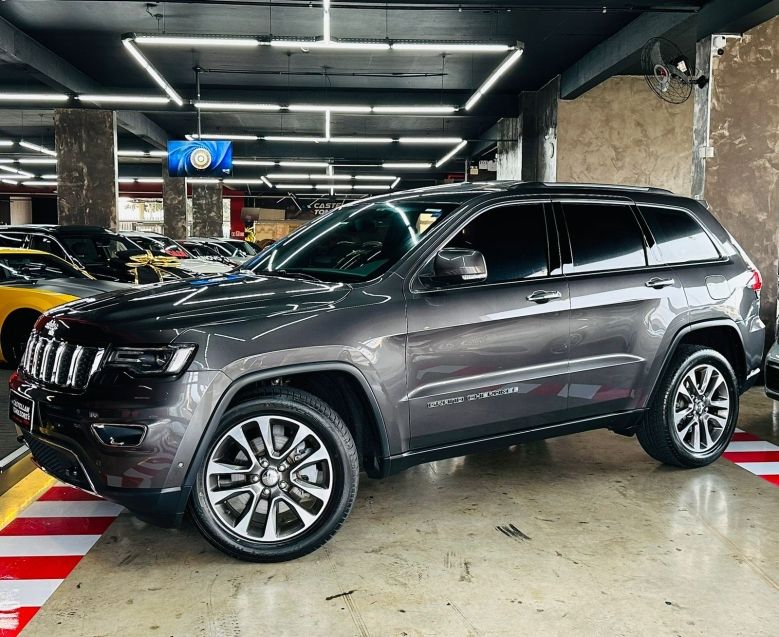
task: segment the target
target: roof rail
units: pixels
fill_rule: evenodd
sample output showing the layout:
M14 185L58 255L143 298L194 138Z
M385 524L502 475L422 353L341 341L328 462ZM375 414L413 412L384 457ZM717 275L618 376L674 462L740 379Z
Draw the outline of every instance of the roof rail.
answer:
M522 182L510 187L512 188L527 187L573 188L592 189L607 189L627 191L633 191L668 194L673 194L673 192L667 189L645 186L636 186L612 184L586 183L558 182Z

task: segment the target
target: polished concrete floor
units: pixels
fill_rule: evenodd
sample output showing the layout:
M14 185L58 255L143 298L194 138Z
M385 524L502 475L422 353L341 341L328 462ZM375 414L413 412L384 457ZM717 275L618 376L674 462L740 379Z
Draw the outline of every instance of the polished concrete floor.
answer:
M595 432L430 464L380 482L363 479L353 513L338 535L323 549L295 562L256 566L231 560L207 545L191 527L177 531L152 528L123 513L27 627L25 637L80 636L349 636L626 635L647 636L778 635L779 599L779 489L724 459L702 470L686 471L662 467L644 455L636 441L605 432ZM756 389L744 398L740 426L775 442L779 437L779 411Z

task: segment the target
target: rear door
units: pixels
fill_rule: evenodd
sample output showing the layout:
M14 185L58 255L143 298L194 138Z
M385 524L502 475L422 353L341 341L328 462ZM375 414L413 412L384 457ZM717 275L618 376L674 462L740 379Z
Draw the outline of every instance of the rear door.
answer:
M569 282L571 299L570 383L568 388L570 420L629 410L643 405L651 367L664 347L669 326L686 311L687 303L682 284L671 268L654 266L654 246L641 218L630 201L610 199L560 199L555 204L556 215L562 231L563 269Z
M425 287L417 277L412 277L408 296L407 393L411 422L411 449L420 449L547 424L564 419L567 401L564 389L568 380L568 324L569 302L568 286L560 271L557 238L548 200L505 201L475 212L436 247L421 271L428 267L437 251L447 246L476 249L484 255L488 272L487 281L440 287Z

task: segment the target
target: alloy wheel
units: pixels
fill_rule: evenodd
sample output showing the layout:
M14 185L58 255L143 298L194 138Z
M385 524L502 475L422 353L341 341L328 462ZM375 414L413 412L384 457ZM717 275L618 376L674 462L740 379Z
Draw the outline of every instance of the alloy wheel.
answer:
M727 426L730 413L730 394L727 383L722 373L712 364L701 364L694 367L684 375L676 390L673 410L674 430L680 443L689 451L696 454L704 454L711 450L719 441Z
M292 538L308 530L323 514L331 497L333 486L333 466L330 454L318 435L303 422L284 416L264 415L242 421L221 435L209 456L204 477L208 503L221 525L230 533L253 542L276 542Z

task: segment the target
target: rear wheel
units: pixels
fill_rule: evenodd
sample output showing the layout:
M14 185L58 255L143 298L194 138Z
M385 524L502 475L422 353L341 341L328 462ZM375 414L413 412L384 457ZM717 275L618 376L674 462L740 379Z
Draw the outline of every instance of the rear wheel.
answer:
M663 379L637 436L641 445L650 456L666 464L683 467L700 467L711 463L720 456L731 439L738 417L739 399L737 379L729 362L717 351L699 346L682 346L676 354Z
M223 551L237 558L261 562L282 561L297 558L314 550L329 540L348 516L356 494L359 468L356 448L352 437L342 419L323 401L299 389L268 388L257 399L227 411L209 447L204 464L199 470L190 509L196 524L207 540Z

